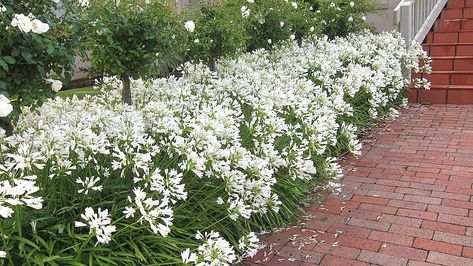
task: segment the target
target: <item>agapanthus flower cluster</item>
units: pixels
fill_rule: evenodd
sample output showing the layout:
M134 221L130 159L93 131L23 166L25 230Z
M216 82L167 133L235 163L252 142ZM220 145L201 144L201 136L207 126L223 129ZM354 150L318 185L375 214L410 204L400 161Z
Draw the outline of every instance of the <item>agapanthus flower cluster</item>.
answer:
M106 80L103 93L92 97L50 100L35 110L24 109L14 135L1 140L0 164L5 172L19 173L7 182L12 186L25 179L16 177L35 174L40 188L34 195L65 188L51 187L51 183L67 180L70 199L87 211L75 220L79 226L87 226L101 244L110 243L115 232L125 225L142 226L139 231L163 237L169 237L184 205L200 191L204 191L209 202L233 223L271 212L278 213L284 196L274 189L283 178L291 182L311 180L320 174L335 178L343 172L330 151L339 146L357 155L362 147L357 137L359 128L353 122L361 112L373 119L383 114L393 114L392 107L402 98L407 81L402 73L416 65L424 55L418 45L406 50L402 39L397 33L384 33L377 36L369 34L353 35L346 39L311 38L300 44L290 42L273 51L258 50L232 59L222 59L212 72L206 65L188 63L182 68L183 78L172 77L147 81L137 80L132 82L134 106L121 104L121 83L113 78ZM196 235L203 243L196 251L186 250L182 255L182 261L202 265L225 265L237 261L238 254L252 256L258 247L255 233L242 232L239 245L234 247L217 232ZM108 197L105 206L97 206L102 198ZM119 224L111 225L113 220L120 220ZM97 213L90 206L100 208ZM110 195L117 197L110 202Z
M99 207L96 213L92 207L86 207L84 214L80 214L82 219L85 223L81 221L75 221L75 228L85 227L89 227L89 234L94 234L97 239L97 244L99 243L108 244L111 240L112 233L116 232L116 226L110 224L112 223L108 210L106 209L102 211Z
M236 261L237 257L233 248L229 242L220 236L218 232L211 231L210 233L205 233L197 232L195 238L204 242L198 247L196 252L193 252L189 249L184 250L181 255L182 261L186 264L190 264L199 266L214 265L230 265Z

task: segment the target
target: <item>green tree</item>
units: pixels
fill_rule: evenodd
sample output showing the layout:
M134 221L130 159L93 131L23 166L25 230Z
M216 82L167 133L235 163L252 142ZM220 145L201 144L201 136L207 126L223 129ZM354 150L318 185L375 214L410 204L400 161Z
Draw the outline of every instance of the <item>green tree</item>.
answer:
M174 69L182 59L183 49L178 44L184 29L183 25L177 25L175 14L166 1L156 0L147 1L127 0L118 1L106 0L99 0L91 3L87 19L87 37L86 48L92 52L90 58L92 65L92 71L98 74L119 77L123 83L123 102L132 105L130 82L131 78L147 78L152 77L159 73L164 73Z

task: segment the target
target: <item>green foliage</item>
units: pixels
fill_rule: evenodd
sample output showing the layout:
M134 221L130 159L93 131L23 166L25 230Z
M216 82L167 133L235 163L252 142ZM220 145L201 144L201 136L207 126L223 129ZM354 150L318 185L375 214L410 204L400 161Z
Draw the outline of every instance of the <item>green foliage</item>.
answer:
M158 0L152 1L148 4L144 1L124 0L117 4L112 0L99 0L92 3L87 18L87 39L85 47L89 49L92 53L91 57L92 71L101 75L116 76L121 77L126 76L134 78L147 78L153 76L158 72L165 73L174 69L181 58L183 52L178 43L179 31L183 29L175 24L175 15L166 2Z
M269 49L274 45L276 45L283 41L287 40L292 36L299 39L310 33L310 28L316 26L314 14L309 11L309 6L303 2L296 2L280 0L256 0L253 4L246 1L236 1L226 0L227 4L236 8L241 9L242 6L246 6L249 10L249 14L247 18L248 50L253 50L261 48Z
M15 111L10 117L14 119L19 113L19 107L25 105L33 105L41 103L44 98L54 95L50 83L44 79L52 78L67 81L71 78L74 70L75 55L79 29L76 24L75 7L63 2L63 8L69 11L59 15L57 4L50 0L37 0L33 1L23 0L2 0L1 4L5 5L6 11L0 14L0 94L4 94L14 103ZM15 14L31 14L36 18L49 25L50 29L46 33L40 34L30 32L24 33L17 27L10 26Z
M240 9L229 8L225 5L219 4L208 4L202 4L199 8L186 10L181 16L180 24L184 26L187 21L191 21L195 23L196 27L193 32L187 32L185 36L188 42L188 49L186 55L186 60L201 61L208 64L212 64L217 59L223 56L232 56L246 50L246 43L245 20L241 15Z
M319 27L320 34L326 35L330 38L339 37L344 37L351 33L360 32L366 29L371 29L372 25L366 21L365 16L370 13L377 11L377 0L303 0L307 3L311 5L312 9L317 15L317 23Z

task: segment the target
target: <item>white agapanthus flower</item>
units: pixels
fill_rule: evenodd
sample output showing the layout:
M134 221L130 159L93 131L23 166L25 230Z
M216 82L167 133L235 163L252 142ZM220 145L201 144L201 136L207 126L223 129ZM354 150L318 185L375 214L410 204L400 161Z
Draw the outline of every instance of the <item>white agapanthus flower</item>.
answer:
M104 244L108 244L111 240L112 235L116 230L116 226L110 224L112 223L108 210L106 209L102 211L101 208L98 208L97 213L90 207L86 207L84 214L81 214L81 218L85 223L81 221L75 221L75 228L85 227L89 227L89 234L94 234L97 239L97 244L99 243Z
M195 28L195 23L192 21L188 21L185 23L185 27L187 31L191 33L194 32Z
M0 94L0 117L5 117L9 115L13 110L13 107L10 100L6 97L5 96Z
M34 195L40 190L36 185L35 181L37 176L25 176L20 179L16 179L12 182L7 180L0 181L0 217L7 218L11 217L14 212L12 206L18 206L25 205L28 207L35 209L40 209L43 207L42 203L43 199Z
M250 232L249 234L239 239L239 248L241 252L242 250L243 256L244 257L252 257L256 255L261 246L260 243L258 236L253 232Z
M207 232L203 234L198 231L195 237L198 240L202 240L204 243L199 246L195 252L193 252L189 249L184 250L181 254L181 258L184 264L188 264L199 265L203 266L206 265L231 265L235 262L237 258L234 250L229 242L221 237L218 232L213 231L209 233Z
M80 178L77 178L75 182L76 183L81 185L83 187L77 191L79 192L77 193L82 193L86 195L92 190L93 191L102 191L103 187L102 185L96 185L100 180L100 178L98 177L85 177L84 179Z
M0 14L6 11L7 10L5 6L2 4L0 4Z
M185 250L181 253L181 258L183 263L185 264L189 264L197 262L198 257L196 253L193 253L189 248Z
M169 199L165 198L161 200L157 200L147 196L146 192L145 192L140 188L134 188L134 200L130 196L128 200L136 206L130 207L125 210L124 214L128 217L135 217L135 211L131 209L137 210L141 216L137 219L141 223L147 222L152 230L155 234L159 234L165 237L170 233L173 222L173 213L172 209L170 205Z
M250 9L246 6L242 6L241 9L242 16L245 18L249 17L250 13Z
M89 7L90 3L89 4L89 0L78 0L80 6L83 7ZM117 3L118 5L118 2Z

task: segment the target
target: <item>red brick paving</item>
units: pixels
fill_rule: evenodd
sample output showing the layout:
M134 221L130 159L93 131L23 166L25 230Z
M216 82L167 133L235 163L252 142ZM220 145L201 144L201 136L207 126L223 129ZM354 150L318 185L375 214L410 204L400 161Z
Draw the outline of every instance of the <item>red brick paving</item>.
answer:
M403 111L400 118L389 124L375 127L364 143L363 154L357 158L349 158L343 161L345 174L341 182L343 187L341 194L329 196L305 210L305 215L300 224L282 230L263 239L269 245L253 258L245 261L242 265L399 265L403 266L428 265L473 265L473 106L436 105L432 106L413 106Z

